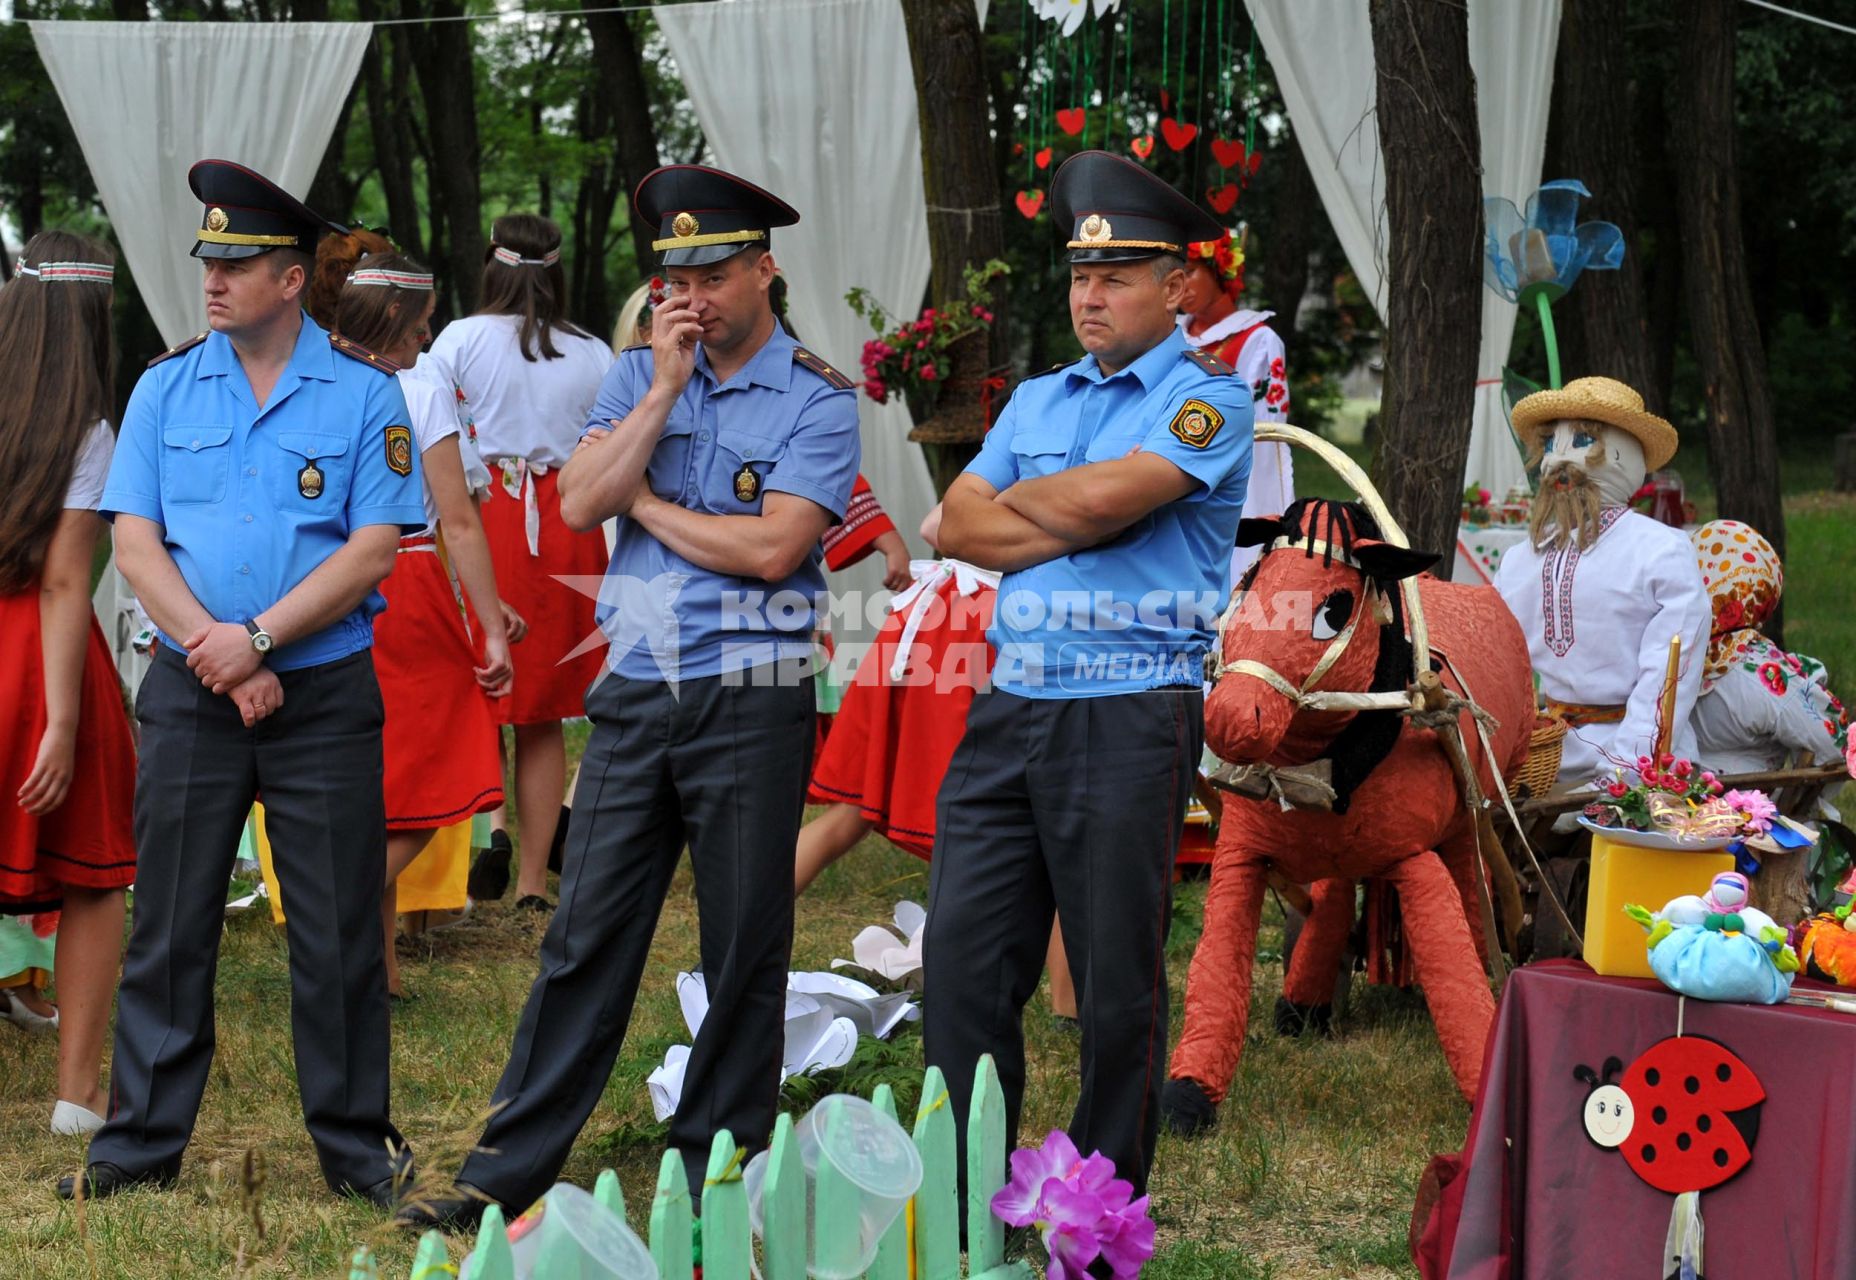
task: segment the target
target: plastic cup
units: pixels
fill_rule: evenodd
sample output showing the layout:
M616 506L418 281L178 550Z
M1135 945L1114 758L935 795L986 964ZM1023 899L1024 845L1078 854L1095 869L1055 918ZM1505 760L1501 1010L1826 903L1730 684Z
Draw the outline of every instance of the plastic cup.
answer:
M913 1142L901 1125L861 1098L836 1093L821 1100L794 1125L793 1133L806 1181L807 1270L814 1280L855 1280L872 1266L880 1241L921 1186L924 1171ZM743 1174L749 1199L750 1221L758 1235L763 1229L761 1198L768 1157L764 1151L750 1161ZM836 1219L845 1229L821 1241L817 1229L820 1180L829 1186Z
M510 1228L511 1253L517 1280L540 1276L551 1280L657 1280L657 1271L648 1249L620 1217L578 1186L559 1182Z

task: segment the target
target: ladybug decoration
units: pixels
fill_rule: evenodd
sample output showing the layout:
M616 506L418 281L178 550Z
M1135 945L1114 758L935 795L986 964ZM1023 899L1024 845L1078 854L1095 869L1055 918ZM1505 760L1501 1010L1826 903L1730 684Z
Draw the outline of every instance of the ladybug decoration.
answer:
M1585 1065L1574 1067L1574 1078L1589 1088L1581 1110L1587 1136L1599 1147L1619 1151L1634 1173L1648 1185L1677 1197L1666 1247L1664 1275L1700 1275L1701 1251L1699 1193L1723 1185L1750 1165L1765 1091L1750 1067L1726 1046L1703 1036L1668 1037L1651 1046L1624 1070L1618 1057L1606 1058L1600 1073Z

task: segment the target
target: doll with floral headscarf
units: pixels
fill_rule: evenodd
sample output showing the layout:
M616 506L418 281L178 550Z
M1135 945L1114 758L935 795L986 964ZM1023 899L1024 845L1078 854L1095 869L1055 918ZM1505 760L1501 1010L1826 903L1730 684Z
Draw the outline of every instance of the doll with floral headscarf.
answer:
M1629 503L1649 472L1666 465L1676 452L1677 434L1665 420L1646 411L1638 393L1614 379L1585 376L1560 388L1533 393L1515 405L1511 423L1540 473L1529 540L1506 551L1493 583L1520 623L1547 710L1569 724L1561 754L1560 786L1579 786L1656 750L1671 637L1682 640L1671 751L1692 758L1688 720L1700 686L1707 634L1707 598L1692 550L1682 532L1630 510Z
M1711 630L1700 695L1691 716L1698 759L1718 773L1756 772L1783 767L1788 757L1809 757L1820 763L1841 759L1848 749L1848 723L1842 703L1829 690L1823 665L1812 658L1783 651L1759 630L1776 608L1783 588L1782 565L1772 545L1752 527L1734 520L1715 520L1696 530L1691 539L1711 604Z
M1205 350L1230 367L1251 390L1257 424L1287 422L1290 405L1283 340L1268 323L1275 313L1242 308L1244 253L1239 239L1228 231L1219 239L1189 244L1186 257L1186 287L1181 301L1179 324L1187 344ZM1256 442L1243 514L1244 518L1279 516L1295 498L1290 448L1279 442ZM1233 560L1233 583L1254 560L1259 548L1237 548Z

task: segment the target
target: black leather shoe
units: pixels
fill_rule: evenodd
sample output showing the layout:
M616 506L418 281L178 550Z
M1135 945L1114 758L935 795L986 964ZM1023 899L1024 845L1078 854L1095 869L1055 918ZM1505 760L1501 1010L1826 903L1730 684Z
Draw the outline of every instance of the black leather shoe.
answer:
M422 1232L431 1228L450 1233L467 1233L475 1231L491 1199L474 1188L458 1183L456 1194L448 1196L410 1196L398 1209L394 1217L394 1224L403 1228Z
M491 833L491 842L488 848L479 852L470 870L467 880L467 892L474 901L500 900L508 889L513 848L506 831L496 830Z
M176 1175L159 1170L131 1173L112 1163L98 1162L90 1164L85 1172L84 1198L88 1200L100 1199L141 1186L165 1189L175 1185ZM59 1181L57 1191L60 1198L70 1200L77 1196L77 1175L68 1175Z
M409 1169L405 1174L390 1175L365 1188L347 1187L344 1193L355 1196L381 1210L390 1212L395 1210L416 1180L416 1174Z

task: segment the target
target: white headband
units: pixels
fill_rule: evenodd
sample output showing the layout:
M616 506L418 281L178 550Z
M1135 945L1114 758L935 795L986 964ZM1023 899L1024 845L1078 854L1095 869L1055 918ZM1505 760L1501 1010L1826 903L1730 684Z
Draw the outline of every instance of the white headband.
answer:
M19 265L19 275L37 278L44 282L81 282L113 284L114 267L108 264L80 262L45 262L35 266Z
M512 266L530 266L551 267L559 262L560 255L558 249L547 251L542 258L528 258L520 256L517 252L497 244L493 249L493 258L502 264Z
M358 286L387 286L416 291L432 291L434 287L434 276L428 273L419 273L380 268L367 268L355 272L347 277L346 284Z

